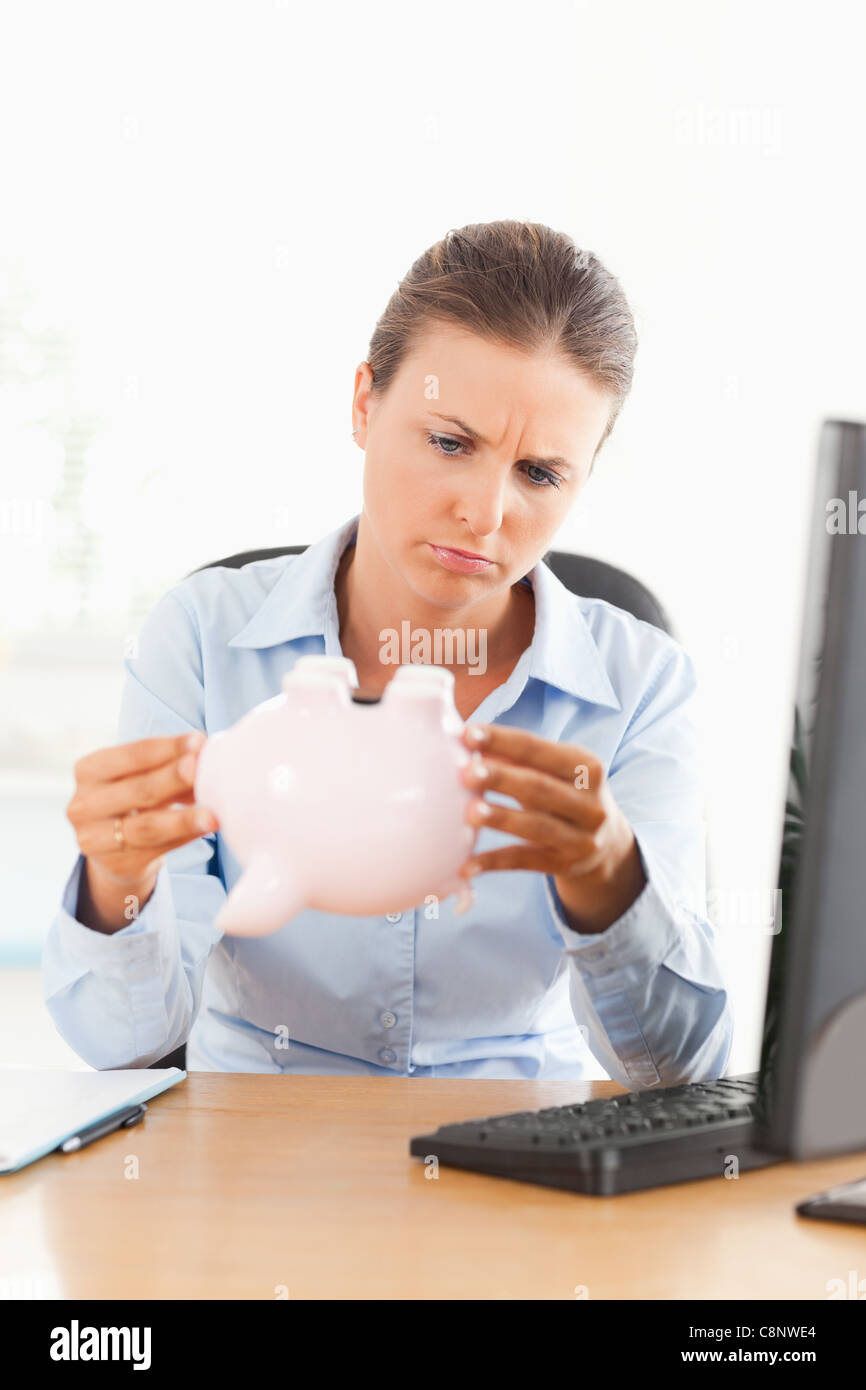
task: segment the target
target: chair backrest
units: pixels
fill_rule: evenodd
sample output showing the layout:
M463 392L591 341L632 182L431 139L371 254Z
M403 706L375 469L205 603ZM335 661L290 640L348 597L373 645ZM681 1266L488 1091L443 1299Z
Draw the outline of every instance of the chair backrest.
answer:
M648 588L627 572L598 559L554 550L544 556L545 563L571 592L587 597L604 599L672 635L673 630L664 608ZM289 554L301 554L307 547L302 545L265 548L240 552L198 567L190 573L213 567L239 568L251 562ZM185 1044L151 1066L186 1068Z
M667 613L655 595L642 583L626 571L596 558L553 550L545 554L544 561L565 586L573 593L587 597L604 599L673 636L673 629ZM198 567L192 574L211 567L239 568L250 562L303 552L308 546L296 545L243 551Z

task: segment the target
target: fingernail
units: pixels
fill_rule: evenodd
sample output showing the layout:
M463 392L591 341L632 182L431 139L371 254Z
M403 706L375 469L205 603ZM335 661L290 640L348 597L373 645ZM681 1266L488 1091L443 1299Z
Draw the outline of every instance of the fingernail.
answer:
M472 805L472 809L475 815L483 819L488 818L491 814L492 809L489 803L483 800L477 800Z
M489 769L481 757L478 753L473 753L470 759L470 766L475 777L482 779L489 777Z
M470 725L466 731L466 737L471 743L480 744L486 743L489 737L488 731L481 726L477 725Z
M464 868L463 873L464 877L469 878L480 872L481 865L477 863L471 863Z
M217 824L216 819L210 811L202 810L196 814L196 823L199 828L203 830L211 830L215 829Z
M197 731L189 735L186 740L185 747L192 752L196 750L204 741L206 736L203 731Z
M475 899L473 886L470 884L463 884L458 891L458 895L454 910L455 915L463 915L473 907Z

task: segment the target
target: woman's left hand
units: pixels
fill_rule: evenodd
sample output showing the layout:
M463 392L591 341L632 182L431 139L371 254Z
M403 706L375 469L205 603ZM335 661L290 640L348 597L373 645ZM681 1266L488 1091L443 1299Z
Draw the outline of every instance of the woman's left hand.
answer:
M489 870L530 869L552 876L570 927L582 933L599 933L618 919L639 895L647 881L633 831L611 793L602 764L591 752L577 745L559 744L513 726L468 724L463 728L463 745L479 755L460 771L463 784L479 794L467 809L467 819L474 825L491 827L522 838L528 843L510 845L473 856L461 867L460 874L470 882L472 874ZM482 794L488 789L516 799L521 810L484 801ZM485 735L482 742L473 740L472 730L479 730Z

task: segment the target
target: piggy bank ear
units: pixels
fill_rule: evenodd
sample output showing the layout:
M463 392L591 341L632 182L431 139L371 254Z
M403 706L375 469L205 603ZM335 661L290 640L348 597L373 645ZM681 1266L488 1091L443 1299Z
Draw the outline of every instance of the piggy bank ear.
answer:
M296 673L301 674L311 673L320 676L334 674L347 681L350 687L357 688L359 683L355 666L351 659L346 657L329 656L322 654L306 654L297 659L291 671L287 673L289 677Z
M413 694L431 694L452 699L455 686L455 678L451 670L445 667L418 663L405 663L400 665L386 688L386 692L391 690Z
M291 670L282 677L282 688L284 696L290 700L295 699L305 704L310 700L318 707L323 702L336 708L347 708L351 705L352 689L358 686L357 674L353 662L347 658L311 654L300 657Z
M455 677L451 671L443 667L409 663L400 666L385 689L383 700L386 705L422 712L428 717L443 721L447 731L458 731L463 724L454 702Z

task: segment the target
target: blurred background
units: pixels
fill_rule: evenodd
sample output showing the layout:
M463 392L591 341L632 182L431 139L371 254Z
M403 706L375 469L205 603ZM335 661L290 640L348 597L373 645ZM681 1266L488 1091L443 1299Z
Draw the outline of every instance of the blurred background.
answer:
M805 519L821 419L864 417L862 166L866 8L850 0L797 9L778 0L697 7L687 0L507 3L302 7L276 0L31 3L2 10L0 40L0 1061L86 1067L59 1037L41 999L40 948L78 850L66 814L76 758L114 741L126 649L158 597L197 565L246 548L313 542L360 509L363 457L350 438L353 376L386 301L416 256L451 227L508 216L548 223L594 251L624 285L640 337L634 389L555 547L598 556L631 571L658 594L698 669L715 922L738 1021L730 1072L756 1069L771 936L761 914L740 907L767 899L776 883L805 559Z

